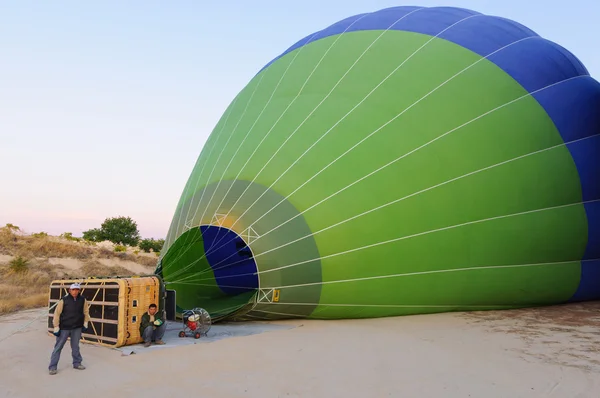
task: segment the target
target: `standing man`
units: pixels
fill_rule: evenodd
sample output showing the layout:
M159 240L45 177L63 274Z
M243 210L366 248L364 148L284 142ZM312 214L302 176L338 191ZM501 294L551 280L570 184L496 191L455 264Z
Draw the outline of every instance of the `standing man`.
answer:
M49 368L50 375L55 375L57 372L57 367L60 357L61 352L68 338L70 338L73 363L75 369L82 370L86 368L81 364L82 360L79 347L82 331L86 332L90 318L89 313L89 307L85 298L80 295L81 287L79 283L73 283L69 289L69 294L59 300L54 313L53 322L54 329L53 333L56 337L56 342L51 357Z
M144 347L149 347L154 340L155 344L160 345L166 344L162 341L166 328L166 324L162 318L157 312L157 304L150 304L148 311L142 316L140 327L140 334L144 340Z

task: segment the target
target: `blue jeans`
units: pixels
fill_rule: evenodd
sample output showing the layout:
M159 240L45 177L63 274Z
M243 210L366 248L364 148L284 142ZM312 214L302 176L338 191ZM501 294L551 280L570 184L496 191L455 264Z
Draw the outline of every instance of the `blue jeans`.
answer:
M70 330L60 330L60 335L56 337L56 341L51 357L49 368L49 370L56 370L60 358L61 352L68 338L70 337L70 341L73 363L74 368L82 363L82 358L79 347L79 342L81 338L82 330L81 328L77 328Z
M158 341L162 339L164 335L166 328L166 323L164 323L160 326L156 327L156 329L151 325L152 326L147 326L144 330L142 336L144 340L144 342L148 343L152 341Z

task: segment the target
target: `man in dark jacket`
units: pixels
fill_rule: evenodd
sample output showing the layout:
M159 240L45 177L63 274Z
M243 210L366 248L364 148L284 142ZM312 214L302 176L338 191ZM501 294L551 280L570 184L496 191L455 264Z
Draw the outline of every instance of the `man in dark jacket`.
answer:
M56 337L56 342L51 357L49 368L49 372L52 376L57 373L57 367L60 357L61 352L68 338L70 339L73 363L75 369L82 370L86 368L81 364L82 358L79 348L79 343L82 332L86 331L90 320L88 303L85 298L80 295L81 287L78 283L73 283L69 289L69 294L59 300L54 313L53 320L53 333Z
M163 317L157 313L157 308L156 304L151 304L147 312L142 316L140 326L140 334L144 340L144 347L149 347L154 340L156 344L161 345L165 344L162 340L166 327Z

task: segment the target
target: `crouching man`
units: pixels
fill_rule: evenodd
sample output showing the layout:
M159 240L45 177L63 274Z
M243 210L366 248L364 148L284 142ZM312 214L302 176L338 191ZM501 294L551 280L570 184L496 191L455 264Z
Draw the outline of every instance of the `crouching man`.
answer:
M89 307L85 298L80 295L81 287L79 283L73 283L69 289L69 294L59 300L56 307L53 318L53 333L56 337L55 345L51 357L49 368L49 372L52 376L57 373L57 368L61 353L66 342L70 337L70 343L74 368L81 370L86 369L82 364L82 358L79 347L82 332L86 332L90 318L89 313Z
M157 308L156 304L151 304L147 312L142 317L140 327L140 334L144 340L144 347L149 347L153 341L158 345L166 344L162 341L166 328L166 324L162 318L157 312Z

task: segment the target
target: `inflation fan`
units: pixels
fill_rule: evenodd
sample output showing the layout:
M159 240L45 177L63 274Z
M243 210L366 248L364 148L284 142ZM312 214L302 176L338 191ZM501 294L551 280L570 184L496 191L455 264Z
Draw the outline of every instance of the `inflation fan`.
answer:
M203 333L206 336L211 327L211 318L208 312L201 308L195 308L191 310L185 310L182 315L183 317L183 329L179 333L179 337L186 337L188 334L192 336L196 339L200 338Z

